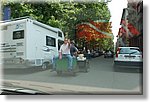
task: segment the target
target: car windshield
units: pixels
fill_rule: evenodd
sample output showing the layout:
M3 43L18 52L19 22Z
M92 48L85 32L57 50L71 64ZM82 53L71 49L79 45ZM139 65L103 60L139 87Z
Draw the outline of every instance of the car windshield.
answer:
M120 51L119 55L120 54L133 54L137 55L141 54L140 50L137 48L121 48Z
M0 21L0 73L0 77L0 82L2 79L2 90L10 94L9 92L31 94L44 93L61 95L84 94L88 95L91 94L101 95L108 94L141 94L142 87L141 82L142 73L140 73L141 69L127 67L125 71L118 71L115 69L120 69L115 64L115 62L121 60L122 62L126 59L131 61L134 60L139 61L132 66L141 66L143 62L143 59L138 48L142 49L142 41L143 36L142 29L135 30L137 29L125 29L119 25L121 27L117 27L112 24L117 24L116 21L112 21L110 17L120 17L117 22L126 23L123 18L133 18L126 15L128 9L123 7L115 10L116 13L120 13L116 10L123 11L122 18L118 14L112 15L111 9L108 4L112 2L114 6L120 1L110 0L27 0L18 0L21 3L15 2L16 0L1 0L2 8L0 16L5 21ZM138 18L140 22L134 22L137 23L141 23L142 5L141 7L138 2ZM138 46L129 47L125 44L131 44L130 39L137 42L139 44L133 43ZM136 25L141 29L142 24L136 24L129 28L136 28ZM112 27L116 27L119 32L113 32ZM71 52L75 46L79 50ZM116 48L120 48L115 55ZM31 1L38 1L37 3L29 2ZM135 58L133 54L138 54ZM128 54L121 58L125 53ZM121 0L125 2L130 0ZM140 34L131 34L136 32ZM134 71L136 73L132 73L132 68ZM125 62L125 66L129 64ZM125 24L126 28L129 26ZM133 39L129 38L133 36ZM116 63L120 65L120 62ZM120 50L120 55L118 54ZM124 33L129 32L131 33Z

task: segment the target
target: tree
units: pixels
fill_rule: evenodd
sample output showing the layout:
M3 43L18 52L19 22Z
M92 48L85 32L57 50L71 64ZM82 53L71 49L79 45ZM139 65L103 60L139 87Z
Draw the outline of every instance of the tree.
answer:
M109 21L110 17L111 17L110 12L106 3L92 2L88 3L82 2L83 3L75 2L62 2L58 3L46 2L39 3L23 2L23 1L19 3L13 2L2 3L4 7L7 6L11 7L11 12L12 10L11 17L12 19L15 18L26 16L30 16L35 19L41 22L54 27L60 28L69 38L74 39L76 38L76 36L77 28L76 30L77 25L82 23L83 22L87 22L99 20L105 20ZM100 27L105 31L111 32L111 30L103 26ZM96 32L95 33L96 35Z

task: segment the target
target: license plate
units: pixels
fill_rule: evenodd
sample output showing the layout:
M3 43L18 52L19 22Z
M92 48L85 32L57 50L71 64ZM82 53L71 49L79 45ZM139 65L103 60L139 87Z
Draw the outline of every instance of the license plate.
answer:
M130 56L127 57L126 55L125 59L134 59L136 58L131 56L129 57Z
M129 59L135 59L135 57L129 57Z

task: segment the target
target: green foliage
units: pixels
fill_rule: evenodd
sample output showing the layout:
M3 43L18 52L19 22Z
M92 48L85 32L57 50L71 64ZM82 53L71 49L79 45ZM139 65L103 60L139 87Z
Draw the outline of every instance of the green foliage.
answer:
M93 2L88 3L84 2L80 3L74 2L62 2L58 3L46 2L37 3L25 2L15 3L17 2L10 2L2 4L4 7L7 6L11 7L11 19L26 16L30 16L35 19L43 23L51 26L60 28L66 34L72 39L75 39L76 25L82 22L88 22L91 20L109 20L111 16L107 4L103 3ZM104 47L108 45L108 41L103 41L104 45Z
M103 38L100 43L101 47L104 51L108 50L112 50L113 52L114 46L113 39L109 38Z

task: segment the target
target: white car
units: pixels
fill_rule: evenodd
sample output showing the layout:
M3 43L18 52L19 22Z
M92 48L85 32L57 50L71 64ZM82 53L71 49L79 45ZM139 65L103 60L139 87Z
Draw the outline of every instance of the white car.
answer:
M143 57L142 53L138 47L118 47L115 57L114 62L114 69L115 67L119 68L121 67L134 68L143 68Z

